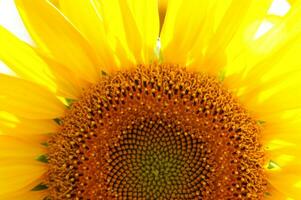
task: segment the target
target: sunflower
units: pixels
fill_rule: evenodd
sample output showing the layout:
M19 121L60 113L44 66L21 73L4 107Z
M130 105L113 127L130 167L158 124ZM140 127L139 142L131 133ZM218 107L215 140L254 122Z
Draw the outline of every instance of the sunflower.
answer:
M297 200L301 197L300 128L300 78L301 1L290 0L287 12L280 15L271 11L273 0L237 0L217 1L193 0L189 1L175 0L164 1L150 0L91 0L57 1L35 0L15 0L16 6L33 42L29 45L19 39L4 28L0 26L0 59L13 71L14 75L0 74L0 200L23 200L88 199L245 199Z

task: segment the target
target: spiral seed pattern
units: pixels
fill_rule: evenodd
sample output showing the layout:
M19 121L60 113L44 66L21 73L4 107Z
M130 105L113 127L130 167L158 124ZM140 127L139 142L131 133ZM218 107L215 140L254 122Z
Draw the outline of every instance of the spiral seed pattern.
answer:
M150 120L143 119L136 121L131 128L125 127L117 146L110 147L110 159L109 163L110 169L108 175L109 185L116 193L120 197L130 197L136 199L186 199L201 198L200 190L207 185L206 181L209 177L211 167L210 160L205 159L211 156L211 152L200 139L194 138L180 126L178 126L169 121L165 121L159 118Z

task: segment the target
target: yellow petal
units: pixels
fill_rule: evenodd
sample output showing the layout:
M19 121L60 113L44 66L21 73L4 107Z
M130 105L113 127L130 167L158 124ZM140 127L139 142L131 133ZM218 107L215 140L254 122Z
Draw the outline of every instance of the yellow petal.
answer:
M0 112L0 131L3 134L15 136L23 136L35 134L47 134L56 132L58 128L58 125L52 119L44 120L35 120L27 119L15 116L10 113L2 112Z
M301 154L300 141L300 121L299 124L299 128L298 132L287 132L280 130L275 130L274 139L265 144L268 148L266 153L269 158L277 167L267 169L267 173L269 182L278 190L285 195L294 199L299 199L300 195L300 185L298 185L301 180L301 163L300 158ZM282 133L280 139L278 132Z
M34 0L29 3L25 0L16 0L16 5L25 24L29 32L37 45L44 53L52 56L59 62L68 67L72 71L81 75L86 81L95 82L98 78L100 74L99 72L97 58L91 48L85 40L79 33L61 14L50 2L43 0Z
M38 53L31 47L27 44L17 38L0 26L0 44L2 47L0 50L0 57L17 75L23 79L40 84L48 88L52 91L57 93L62 96L70 98L75 98L79 96L80 85L74 85L74 79L75 79L70 70L65 67L54 62L47 62L51 59L46 59L46 56Z
M124 30L128 47L135 57L136 61L138 62L142 60L141 58L141 54L142 38L140 34L139 35L139 30L135 21L133 14L130 9L127 1L121 0L120 2L119 0L119 5L121 12L123 23ZM127 29L126 27L127 25Z
M265 197L268 200L289 200L287 196L286 195L282 193L278 190L272 185L269 182L267 188L267 193ZM290 200L292 200L291 198Z
M3 199L3 196L17 194L21 190L26 187L30 187L29 190L35 186L33 184L42 177L46 170L44 164L35 160L37 156L44 152L41 147L37 144L7 136L0 136L0 189L0 199Z
M250 8L251 1L225 1L221 3L218 1L193 1L187 4L185 1L174 1L169 1L166 15L161 35L162 48L163 58L164 62L175 62L183 65L187 65L193 69L201 71L206 71L213 74L217 74L220 69L226 64L226 48L229 44L242 23L247 12ZM252 13L257 12L254 8L248 12ZM261 3L257 1L255 2L261 4Z
M90 44L95 50L102 61L102 65L101 66L106 72L110 72L116 70L118 64L115 59L113 50L110 45L107 41L107 37L101 13L98 12L96 4L94 1L86 1L78 0L70 1L61 0L59 3L59 8L65 16L72 21L72 22L85 37L89 42Z
M251 112L255 113L263 121L271 120L275 114L290 110L295 110L301 108L300 98L301 94L299 89L301 85L300 78L301 73L299 56L301 39L301 23L297 19L301 17L301 2L292 5L290 12L285 16L267 33L253 42L261 45L267 50L259 54L258 52L254 53L255 49L251 49L247 47L249 53L246 54L246 61L240 64L244 66L239 69L235 75L226 78L226 85L231 88L236 88L237 93L241 100Z
M0 152L1 162L14 162L14 160L9 160L13 158L18 158L19 161L20 159L23 163L38 164L40 163L35 160L37 158L36 157L46 152L44 147L38 143L31 141L31 138L24 139L20 139L15 137L4 135L0 135ZM6 166L0 165L1 167L5 167ZM8 158L5 161L4 158ZM34 138L34 136L31 137Z
M9 199L18 200L40 200L44 198L44 197L48 195L44 193L46 192L42 192L30 191L29 190L30 187L26 188L21 189L23 190L18 190L18 192L15 191L4 195L0 195L0 200L5 200Z
M51 3L57 7L59 7L60 3L60 0L49 0Z
M0 92L1 90L0 99L0 109L14 114L21 117L33 119L50 119L59 117L63 115L65 109L62 103L49 91L43 87L32 83L27 81L16 78L1 74L0 77Z
M258 75L251 77L250 73L241 84L241 86L244 90L239 95L242 102L247 106L249 110L261 117L261 119L266 121L271 118L275 114L290 110L300 109L301 105L300 100L301 94L299 89L301 85L300 78L301 73L299 57L300 46L289 43L292 46L283 48L276 54L272 54L267 61L263 61L260 65L261 67L265 66L262 71L258 70ZM269 71L264 69L269 68ZM301 40L301 33L300 35L300 42Z
M129 67L135 63L137 63L136 62L135 58L128 45L127 42L125 31L123 26L123 22L122 15L120 10L120 6L118 0L105 1L93 0L93 4L94 2L98 13L102 16L104 25L107 35L107 41L113 48L117 56L116 57L119 63L119 68L125 68Z
M299 113L299 115L294 113L290 116L285 116L286 112L280 113L278 115L272 116L267 120L264 126L263 139L267 144L272 141L276 140L280 140L285 141L289 144L294 144L300 146L301 140L301 135L299 134L301 130L300 110L295 112Z
M256 42L259 38L256 39L258 32L262 36L264 32L260 33L259 28L265 28L269 23L266 22L266 19L271 16L268 15L268 11L273 1L274 0L253 0L243 20L237 30L231 42L228 46L226 51L227 55L227 71L230 71L232 69L245 67L245 65L260 59L263 55L257 54L256 56L248 58L243 52L251 46L254 46L251 51L258 51L259 48L263 49L267 49L267 46L263 47L262 43L258 44L259 41ZM257 43L256 45L253 43Z
M44 198L44 197L48 195L43 192L29 191L29 188L33 188L31 187L25 187L27 188L23 188L20 190L12 192L9 193L4 195L0 195L0 200L5 200L9 199L18 200L40 200Z
M246 14L250 8L251 0L244 1L238 0L232 0L230 4L218 25L208 45L208 48L205 53L204 60L200 62L197 57L195 62L202 64L203 66L210 67L209 72L214 73L218 73L219 69L225 65L225 60L224 56L226 48L231 41L233 37L242 23ZM255 12L253 10L249 12Z
M158 2L154 0L148 1L129 1L114 0L110 1L99 1L97 5L98 12L103 16L104 21L108 36L108 38L114 41L115 51L120 61L121 65L126 66L135 63L149 63L154 57L153 49L155 48L159 30L159 25Z
M193 0L188 3L184 1L180 0L169 0L164 23L162 29L160 36L163 58L163 62L170 63L184 64L185 65L188 60L188 54L194 45L198 35L202 35L203 38L208 36L204 34L210 34L210 30L202 31L206 23L207 26L206 20L212 19L208 15L211 8L210 5L213 4L208 1L203 1Z
M76 73L69 68L46 56L42 55L41 56L48 65L50 70L54 76L54 79L57 86L57 95L60 96L67 98L74 99L78 99L79 97L82 93L83 89L88 87L92 84L90 82L83 79L79 73Z
M275 188L288 197L290 197L294 199L299 199L300 195L301 195L301 191L297 184L301 179L300 175L297 174L293 172L290 172L286 170L279 170L275 171L270 171L268 175L268 178L270 182Z
M159 21L158 4L158 0L127 0L127 7L124 1L120 1L121 7L123 11L124 27L127 32L130 28L128 28L128 21L135 21L138 31L141 36L142 42L140 49L142 48L142 59L144 63L150 63L154 58L154 50L156 46L159 35ZM125 17L127 16L126 12L129 8L132 13L134 19L126 19ZM136 41L134 38L128 39L129 44ZM128 34L130 37L130 31Z
M38 83L50 88L53 91L55 91L55 84L52 79L52 76L47 66L39 56L35 52L29 45L15 37L4 28L0 25L0 59L4 61L16 74L24 79Z
M255 31L258 30L258 26L264 21L261 15L254 19L250 26L251 27L243 26L245 29L243 34L241 30L239 35L231 48L230 52L231 56L229 57L227 69L231 74L231 69L236 75L234 79L233 76L229 82L229 87L239 87L243 88L247 86L261 84L262 77L267 75L276 71L281 72L276 75L287 73L290 70L297 68L299 59L295 59L300 48L300 30L301 24L298 20L301 16L301 2L296 2L291 8L288 14L281 18L278 18L277 22L272 23L272 28L267 32L258 38L254 37ZM267 5L262 7L262 9L266 10ZM247 35L246 35L248 31L252 33ZM285 64L286 68L282 68ZM256 28L254 29L254 24Z

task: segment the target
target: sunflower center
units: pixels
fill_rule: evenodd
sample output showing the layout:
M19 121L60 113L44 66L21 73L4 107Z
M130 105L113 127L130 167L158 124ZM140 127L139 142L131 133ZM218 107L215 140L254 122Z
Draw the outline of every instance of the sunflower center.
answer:
M108 163L109 169L107 173L109 186L115 191L118 196L127 196L130 191L135 199L139 198L154 199L168 199L172 198L189 199L200 195L199 193L206 184L206 180L210 172L210 150L201 139L195 138L189 133L185 131L184 127L178 125L162 116L158 113L153 116L149 115L150 118L143 117L136 119L131 127L124 127L120 138L117 145L110 148L109 159Z
M260 130L255 120L251 118L230 93L213 77L203 74L191 72L181 67L169 65L155 65L153 66L138 66L134 69L119 72L111 76L106 76L86 91L79 101L75 102L62 120L61 129L49 140L49 168L46 182L49 187L49 198L56 199L210 199L260 199L263 195L266 183L262 167L264 153L259 141Z

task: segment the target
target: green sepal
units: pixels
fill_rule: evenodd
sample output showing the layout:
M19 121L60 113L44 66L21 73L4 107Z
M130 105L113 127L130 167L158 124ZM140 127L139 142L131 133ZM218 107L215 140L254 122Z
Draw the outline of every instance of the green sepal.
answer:
M46 142L39 143L45 147L48 147L49 145L49 143L47 142Z
M102 70L101 71L101 75L104 76L108 76L108 73Z
M63 122L60 118L56 118L54 119L53 119L58 125L62 125L63 123Z
M220 71L220 73L218 75L218 79L221 83L222 82L225 80L226 75L226 71L224 70Z
M48 156L44 154L41 155L36 158L36 160L44 163L48 163Z
M257 124L260 125L264 125L266 122L263 120L257 120Z
M39 191L48 189L48 186L42 183L39 184L30 190L33 191Z
M67 106L69 109L76 100L74 99L69 98L65 98L66 104L67 102Z
M279 167L279 165L275 162L271 160L270 160L267 168L270 169L280 168Z

